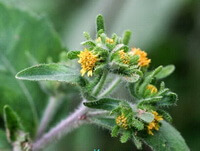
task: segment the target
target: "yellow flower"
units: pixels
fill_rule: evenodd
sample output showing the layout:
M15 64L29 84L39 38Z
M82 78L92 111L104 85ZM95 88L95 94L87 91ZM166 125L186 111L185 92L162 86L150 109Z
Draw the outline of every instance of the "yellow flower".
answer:
M148 86L147 84L147 89L150 90L151 94L156 93L157 93L158 90L157 89L154 85L149 84Z
M96 40L96 42L101 42L101 37L98 37Z
M119 53L120 58L124 64L129 64L130 62L130 56L129 58L128 54L125 53L124 50L121 50L117 53Z
M152 114L154 114L154 120L150 123L148 124L147 128L148 134L153 135L154 135L153 132L153 130L157 130L158 131L160 126L159 125L159 121L163 120L162 116L158 115L159 114L155 111L152 111Z
M150 64L151 61L152 60L147 58L147 53L146 52L141 50L142 49L136 48L132 48L133 55L138 55L139 57L138 65L142 67L147 66Z
M83 52L82 50L78 56L79 58L78 63L80 63L82 68L80 72L81 72L82 76L84 76L85 72L86 74L86 71L88 76L92 76L94 67L95 67L95 65L98 60L98 59L97 55L93 54L92 52L85 48Z
M163 120L162 116L159 115L156 111L152 111L152 114L154 114L154 118L156 121L160 121Z
M106 43L113 44L114 42L114 40L109 38L106 38Z
M128 129L127 119L123 114L119 116L116 118L116 124L120 127L125 128L123 129Z

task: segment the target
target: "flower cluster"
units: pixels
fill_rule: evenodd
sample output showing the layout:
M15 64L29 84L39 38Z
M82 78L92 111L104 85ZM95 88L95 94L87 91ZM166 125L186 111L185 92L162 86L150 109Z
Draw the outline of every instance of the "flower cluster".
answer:
M128 129L127 118L122 114L123 115L119 115L116 119L116 124L120 127L125 128L123 129Z
M128 45L131 33L130 31L125 31L122 37L114 34L110 37L106 35L102 18L102 16L97 16L97 35L93 40L89 34L90 33L83 33L87 40L81 43L84 47L84 49L79 51L72 51L68 52L68 59L77 59L79 64L81 76L86 82L86 86L82 87L83 91L83 96L90 102L84 102L84 105L91 108L101 109L109 111L110 115L103 117L110 118L106 120L113 120L112 131L112 136L115 137L121 134L120 140L124 143L130 138L137 138L137 142L142 140L142 137L146 136L147 137L155 134L162 125L162 120L171 121L171 116L162 108L174 105L176 104L177 96L167 88L165 88L164 82L160 80L172 73L170 70L173 66L164 67L160 66L149 72L149 68L151 61L148 57L147 53L139 48L129 47ZM108 74L118 76L119 80L123 82L129 89L132 99L128 100L119 100L112 98L100 98L104 95L98 95ZM84 76L87 72L88 77ZM112 83L111 86L116 85ZM110 87L109 83L107 87Z

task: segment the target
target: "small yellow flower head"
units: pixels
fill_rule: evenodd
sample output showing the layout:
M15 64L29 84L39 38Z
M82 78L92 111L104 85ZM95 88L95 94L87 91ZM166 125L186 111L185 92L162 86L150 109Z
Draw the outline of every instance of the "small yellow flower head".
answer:
M128 129L127 119L123 114L119 116L116 118L116 124L120 127L125 128L123 129Z
M106 43L113 44L114 42L114 40L109 38L106 38Z
M152 111L152 114L154 114L154 119L159 122L159 121L163 120L162 116L159 115L156 111Z
M80 63L82 68L80 72L81 72L82 76L84 76L85 72L86 74L86 71L88 76L92 76L93 73L92 73L96 63L98 60L98 59L97 55L93 54L92 52L85 48L83 52L82 50L78 56L79 58L78 63Z
M96 42L101 42L101 37L98 37L96 40Z
M158 90L157 89L154 85L149 84L148 86L147 84L147 89L150 90L151 94L153 94L157 93Z
M154 114L154 120L150 123L148 124L147 129L149 135L154 135L153 132L154 129L158 131L160 126L159 125L159 121L163 120L162 116L158 115L159 114L155 111L152 111L152 114Z
M138 55L139 57L138 65L142 67L147 66L150 64L151 61L152 60L147 58L147 53L146 52L141 50L142 49L136 48L132 48L133 55Z
M130 62L130 58L127 53L124 52L124 50L121 50L117 53L119 53L120 58L124 64L129 64Z

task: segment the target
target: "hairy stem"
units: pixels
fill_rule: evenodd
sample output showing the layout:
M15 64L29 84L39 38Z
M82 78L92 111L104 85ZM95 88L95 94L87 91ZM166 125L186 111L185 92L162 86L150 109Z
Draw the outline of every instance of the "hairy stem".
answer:
M63 97L57 96L58 97L51 96L48 101L48 104L43 114L43 116L40 123L36 137L36 138L40 138L45 131L52 119L56 112L58 108L61 104L63 99L61 98Z
M84 106L82 102L79 108L69 116L58 124L58 125L53 128L47 133L40 138L33 144L32 149L33 151L37 151L41 149L53 141L58 139L71 131L76 128L83 124L83 123L90 122L88 119L93 116L99 116L103 114L107 114L107 112L88 112L89 109ZM98 94L101 90L102 89L105 82L107 76L107 72L105 72L102 76L101 80L100 81L98 86L97 84L96 94ZM102 93L101 96L104 96L104 94L109 94L120 81L120 79L117 79L112 82L112 84L105 90L107 91ZM85 101L87 100L83 100L83 102Z
M102 89L106 79L108 72L106 71L105 70L99 82L95 88L94 91L93 95L94 93L94 96L97 96L100 92Z
M73 113L64 120L60 122L57 126L53 128L47 133L38 140L33 144L32 149L33 151L37 151L41 149L47 145L51 142L60 138L66 134L68 133L75 128L76 128L82 124L86 121L84 117L85 117L85 115L88 110L88 108L87 108L81 103L80 107Z
M119 83L120 83L121 79L122 78L118 77L116 79L111 82L113 83L110 83L108 87L98 96L100 98L109 94L114 90Z

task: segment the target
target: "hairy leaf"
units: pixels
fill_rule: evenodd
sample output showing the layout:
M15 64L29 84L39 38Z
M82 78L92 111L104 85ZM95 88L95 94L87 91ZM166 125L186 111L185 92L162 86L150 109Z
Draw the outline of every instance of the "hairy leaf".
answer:
M177 94L176 94L172 92L168 92L168 93L164 95L162 99L158 102L157 103L158 106L165 107L169 106L176 105L176 103L178 99L178 98Z
M42 65L37 65L23 70L19 72L16 76L16 78L24 80L37 81L44 80L57 81L66 82L74 84L78 82L79 82L80 78L79 71L71 68L65 65L59 64L40 64Z
M139 88L139 91L138 92L140 96L142 96L144 91L145 91L146 88L148 84L150 84L154 77L161 71L163 67L161 66L157 67L154 71L152 71L147 77L146 76L144 81Z
M116 108L117 108L120 102L123 102L120 100L109 98L103 98L97 101L85 102L83 104L88 107L90 108L101 109L111 111Z
M96 46L95 42L91 40L86 40L88 41L85 41L81 43L83 46L94 47Z
M126 30L124 33L122 40L123 44L128 45L129 42L131 37L131 31L130 30Z
M104 26L104 19L102 15L98 15L96 21L97 28L97 32L101 30L104 32L105 31Z
M115 119L113 118L91 118L91 122L90 120L91 123L102 127L110 130L115 126Z
M130 138L132 136L130 131L127 131L123 132L121 137L120 138L120 142L122 143L126 143Z
M5 106L4 109L4 120L6 129L7 137L10 142L14 142L17 141L18 138L21 131L23 131L24 128L23 127L18 116L9 106Z
M162 124L162 125L159 130L160 131L156 131L153 136L148 135L148 137L144 138L143 141L152 148L153 151L185 151L189 151L189 149L187 145L184 140L180 134L174 127L167 123L168 122L163 121Z
M164 67L163 68L155 77L158 79L162 79L168 76L174 72L175 68L175 66L173 65L169 65Z
M144 121L148 123L152 122L154 119L154 115L153 114L148 112L143 112L145 113L138 114L137 117Z
M75 59L79 57L78 56L80 53L80 51L69 51L67 54L67 58L71 59Z
M59 54L63 49L59 38L48 19L43 16L38 16L32 12L32 14L24 10L20 10L10 5L10 3L4 4L8 1L4 0L0 2L0 68L0 94L1 98L0 109L0 115L2 115L2 109L5 104L10 105L23 119L24 125L32 134L35 130L38 118L37 113L41 114L42 110L44 107L47 98L36 83L32 83L18 80L14 77L18 70L19 71L30 66L29 58L26 55L27 52L35 58L39 62L45 63L47 58L47 57L51 57L54 62L57 62ZM22 104L23 106L23 111L22 108Z

